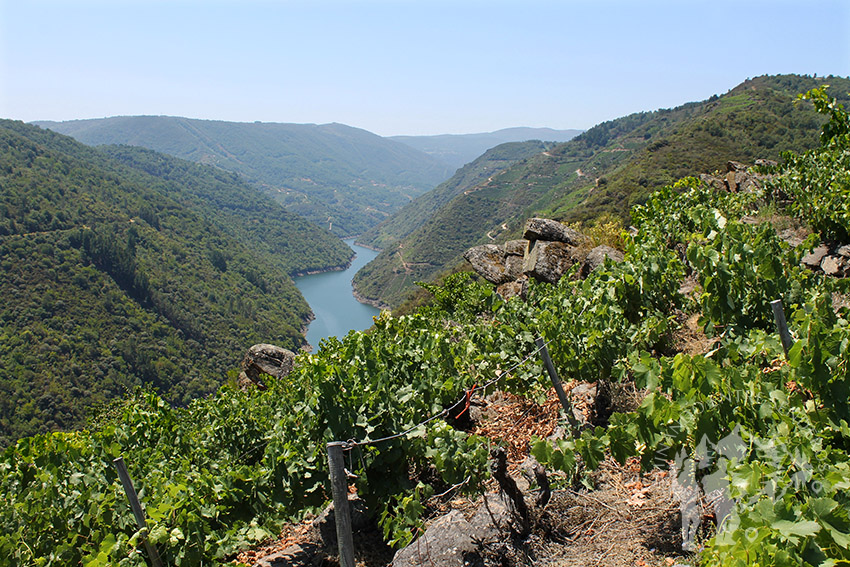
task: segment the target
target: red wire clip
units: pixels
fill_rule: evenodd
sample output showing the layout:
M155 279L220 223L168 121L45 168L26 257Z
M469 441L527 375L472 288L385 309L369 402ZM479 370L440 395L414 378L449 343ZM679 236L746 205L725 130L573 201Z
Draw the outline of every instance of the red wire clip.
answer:
M470 400L472 392L476 389L477 385L475 383L471 389L466 390L465 395L465 406L463 410L454 418L458 419L470 408Z

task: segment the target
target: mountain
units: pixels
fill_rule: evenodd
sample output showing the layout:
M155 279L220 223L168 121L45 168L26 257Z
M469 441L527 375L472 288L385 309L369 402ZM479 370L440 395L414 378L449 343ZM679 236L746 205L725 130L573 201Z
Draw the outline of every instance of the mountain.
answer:
M595 126L574 139L512 165L499 174L466 190L438 208L428 221L362 269L355 279L357 292L366 299L396 307L415 289L415 281L429 281L438 274L462 263L462 253L469 247L518 235L525 218L540 215L568 222L588 222L607 214L625 219L631 206L640 202L653 190L696 172L723 170L730 159L752 164L758 158L778 160L782 151L802 151L817 146L819 130L824 121L809 104L795 102L798 94L824 83L831 84L831 94L846 102L850 80L839 77L819 78L791 75L757 77L746 81L725 94L674 108L633 114ZM420 198L426 202L431 193Z
M505 143L488 150L482 155L462 167L449 179L431 191L415 199L395 214L358 237L356 243L369 247L381 249L394 245L397 241L419 228L441 207L466 190L486 180L505 168L521 160L544 151L552 145L535 140L533 141Z
M166 399L179 405L216 390L250 345L270 341L295 350L305 342L300 332L312 314L288 274L348 264L353 252L334 235L289 212L233 174L137 147L90 148L68 137L18 122L3 120L0 126L0 263L2 268L0 314L0 445L37 432L78 427L85 422L87 408L108 402L139 386L158 388Z
M438 234L439 219L444 208L456 198L476 189L481 184L490 183L507 168L523 160L542 153L553 145L538 141L505 143L489 150L477 159L459 169L453 177L425 195L419 197L388 219L358 238L358 244L382 249L381 253L355 275L354 284L359 296L381 305L396 304L406 296L416 281L428 280L433 270L452 258L456 247L455 240L465 229L458 227L458 232L448 231ZM406 246L427 247L428 262L402 262L402 253Z
M487 133L457 134L452 134L428 136L393 136L389 138L408 145L443 161L455 169L459 168L480 156L487 150L503 143L536 140L555 142L567 142L582 132L582 130L559 130L544 128L514 127Z
M140 146L195 162L207 164L238 173L265 189L290 211L297 213L341 236L359 234L375 225L415 197L429 190L450 176L453 169L435 158L402 143L384 138L363 130L339 124L238 123L159 116L131 116L61 122L35 122L40 126L71 136L88 145L122 144Z

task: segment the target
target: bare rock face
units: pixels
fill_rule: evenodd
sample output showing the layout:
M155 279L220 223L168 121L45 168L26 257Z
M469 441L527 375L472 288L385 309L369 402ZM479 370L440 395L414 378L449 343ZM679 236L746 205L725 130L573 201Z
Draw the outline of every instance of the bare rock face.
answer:
M500 296L506 300L512 297L518 297L525 299L527 295L528 280L526 276L522 276L517 279L497 286L496 291Z
M538 241L533 243L525 257L523 265L523 273L540 281L553 284L557 283L565 272L575 263L574 248L568 244L561 241Z
M284 377L290 373L294 365L295 353L286 349L274 345L261 343L250 347L241 364L242 371L239 376L239 383L243 388L252 383L263 389L267 388L259 376L263 373L278 378Z
M541 218L530 218L526 223L524 234L524 238L530 241L548 241L561 242L573 246L577 246L583 243L587 238L577 231L566 226L554 220Z
M464 257L472 266L475 272L491 283L498 285L505 283L515 278L506 273L506 260L507 256L505 252L504 247L491 244L487 244L471 248L464 253Z
M465 565L465 558L475 553L478 548L477 541L493 537L500 532L500 526L506 526L510 521L510 515L507 507L502 498L487 494L488 506L481 505L471 519L467 521L461 511L455 510L437 520L415 541L405 548L398 551L393 559L392 567L460 567Z
M590 272L601 266L604 262L605 258L610 258L616 262L622 262L624 258L624 254L620 251L606 245L602 245L594 248L589 252L582 264L581 273L582 277L586 277Z
M821 262L829 253L828 247L824 245L820 245L813 250L813 251L802 258L801 263L810 268L815 269L820 267Z
M823 257L820 266L825 275L835 277L846 277L850 272L850 260L845 257L837 255L831 255Z
M513 280L522 277L523 273L524 258L521 256L510 255L506 256L505 267L505 276Z
M506 255L511 256L517 256L522 257L524 256L530 241L523 239L514 240L508 241L504 244L504 248Z

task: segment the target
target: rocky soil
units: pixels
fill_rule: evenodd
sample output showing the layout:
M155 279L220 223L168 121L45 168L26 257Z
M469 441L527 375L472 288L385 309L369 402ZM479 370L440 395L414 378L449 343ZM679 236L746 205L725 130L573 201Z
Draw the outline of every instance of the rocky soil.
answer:
M508 498L501 494L496 480L489 481L483 497L467 498L452 490L427 502L427 519L417 538L408 548L395 552L384 545L377 527L360 512L355 512L355 560L358 567L471 566L489 567L545 565L669 567L693 561L693 556L682 551L681 523L678 500L674 496L672 475L664 469L642 473L636 461L622 466L610 459L584 478L583 484L571 485L550 470L548 475L552 485L551 496L544 505L539 505L540 488L533 482L528 455L529 439L559 434L557 395L551 390L544 404L506 394L495 394L474 404L475 433L490 439L491 445L504 447L508 458L508 472L524 495L530 518L528 533L524 535ZM242 552L236 560L256 567L313 566L338 566L331 519L325 514L285 528L278 539L262 547ZM594 421L596 385L592 384L568 384L576 413L585 422ZM625 389L610 397L620 410L640 401L640 393Z

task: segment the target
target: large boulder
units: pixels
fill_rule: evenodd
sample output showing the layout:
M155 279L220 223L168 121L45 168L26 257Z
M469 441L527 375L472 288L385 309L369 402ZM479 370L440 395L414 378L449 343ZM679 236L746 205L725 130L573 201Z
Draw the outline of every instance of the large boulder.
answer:
M536 241L529 249L525 257L523 265L523 273L540 281L556 284L562 276L575 262L574 248L568 244L558 241Z
M487 244L474 247L469 249L464 253L464 257L472 266L475 272L491 283L499 285L515 279L516 276L509 275L506 270L506 262L507 256L505 252L504 247L491 244Z
M529 241L524 239L519 239L515 240L511 240L504 243L504 248L506 255L511 256L517 256L521 257L524 256L529 244Z
M551 241L564 243L573 246L578 246L586 241L586 237L577 231L566 226L554 220L542 218L530 218L526 223L523 237L530 241Z
M466 560L478 550L478 541L485 540L493 537L511 522L509 510L501 496L487 495L487 506L481 505L470 519L466 520L460 511L454 510L438 519L416 540L396 553L391 567L461 567L466 564Z
M606 245L602 245L594 248L589 252L582 263L581 272L582 277L586 277L590 272L601 266L604 262L605 258L609 258L616 262L622 262L624 258L624 254L618 250Z
M273 345L260 343L250 347L241 364L241 372L239 376L239 383L243 388L252 382L264 390L265 385L260 376L266 374L278 378L284 377L290 373L294 365L295 353L286 349Z

